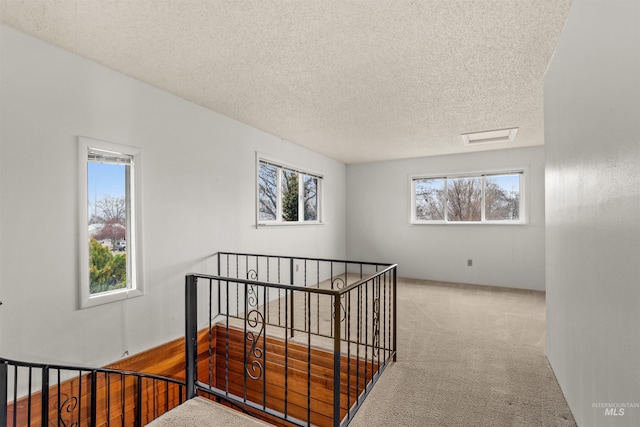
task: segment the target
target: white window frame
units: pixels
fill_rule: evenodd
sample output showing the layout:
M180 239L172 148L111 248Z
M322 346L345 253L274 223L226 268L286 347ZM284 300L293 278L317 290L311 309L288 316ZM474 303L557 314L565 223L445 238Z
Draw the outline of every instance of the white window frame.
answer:
M139 148L78 136L78 185L79 217L78 229L79 295L79 306L82 309L144 295L144 284L142 256L142 152ZM94 294L90 294L89 267L89 240L88 223L89 219L88 200L88 158L90 150L97 150L123 156L131 156L131 166L128 183L127 212L129 226L127 230L127 287L110 291Z
M528 223L527 206L527 193L529 169L526 165L512 168L485 170L473 172L455 173L425 174L413 174L409 176L410 186L410 224L417 225L480 225L484 226L489 225L525 225ZM445 196L446 194L446 181L461 178L484 178L485 176L500 175L511 175L515 174L521 174L521 178L519 183L520 209L519 207L520 218L517 220L485 220L485 190L484 181L482 186L481 215L481 221L451 221L446 219L447 211L447 201L445 198L444 208L445 220L424 220L416 218L416 181L422 179L445 179Z
M321 172L308 168L302 167L256 152L256 162L255 166L256 176L256 227L271 226L290 226L313 225L323 225L323 185L324 177ZM260 166L262 162L278 168L277 177L277 195L276 220L268 220L260 219ZM298 197L298 221L282 221L282 174L283 170L292 171L298 173L298 184L299 188ZM317 220L304 220L304 176L311 176L318 179L317 190Z

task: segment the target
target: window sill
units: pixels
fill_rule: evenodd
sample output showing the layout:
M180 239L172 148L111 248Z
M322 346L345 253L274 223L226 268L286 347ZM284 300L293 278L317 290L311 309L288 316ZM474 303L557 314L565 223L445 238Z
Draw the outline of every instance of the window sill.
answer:
M411 221L409 225L416 225L420 226L427 225L427 226L434 225L445 225L443 226L459 225L470 226L468 225L485 226L524 226L529 224L525 221L495 221L491 222L469 221L437 221L421 222Z
M322 226L326 224L323 222L275 222L273 223L258 223L255 228L268 228L289 227L313 226Z
M142 291L138 289L122 289L124 290L119 290L102 293L89 296L88 299L84 299L81 303L81 308L83 309L97 306L114 302L121 301L132 298L138 297L143 295Z

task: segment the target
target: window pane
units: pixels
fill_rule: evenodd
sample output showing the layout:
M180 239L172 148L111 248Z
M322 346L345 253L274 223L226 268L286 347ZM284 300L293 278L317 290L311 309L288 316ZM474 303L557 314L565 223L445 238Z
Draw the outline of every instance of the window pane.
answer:
M258 198L257 209L258 225L279 225L284 223L307 222L321 222L320 214L322 201L320 200L321 194L322 177L312 175L300 170L274 163L269 160L258 159Z
M304 176L304 221L316 221L318 218L317 212L318 204L318 179L314 177L308 176Z
M480 177L471 177L465 178L449 179L447 183L447 221L481 221L482 181Z
M415 216L416 220L444 220L444 195L445 179L421 179L415 181L415 197L416 209Z
M88 162L88 192L87 196L89 217L88 223L89 245L89 264L90 294L94 294L127 287L127 269L126 240L128 219L127 204L127 192L126 188L130 166L122 164Z
M485 177L485 216L486 220L519 220L520 206L520 174L513 174L509 175L497 175Z
M282 221L298 221L299 198L299 184L298 173L290 170L283 169L282 178Z
M277 216L277 168L270 165L260 164L259 169L259 220L276 220Z

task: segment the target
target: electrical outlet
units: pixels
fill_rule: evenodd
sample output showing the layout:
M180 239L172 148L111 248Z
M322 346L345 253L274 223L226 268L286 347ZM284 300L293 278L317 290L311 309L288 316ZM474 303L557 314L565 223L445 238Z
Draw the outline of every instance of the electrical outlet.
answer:
M472 259L468 259L467 262L467 266L471 267L473 264L473 263Z

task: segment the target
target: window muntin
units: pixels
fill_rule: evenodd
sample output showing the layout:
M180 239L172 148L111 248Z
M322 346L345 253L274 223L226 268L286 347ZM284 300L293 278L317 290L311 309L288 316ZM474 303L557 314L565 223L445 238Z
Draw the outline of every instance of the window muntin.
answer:
M258 157L258 225L321 223L321 193L322 179L320 175L281 164Z
M80 304L83 308L131 297L142 294L142 276L140 247L141 225L137 214L140 205L139 184L141 160L140 149L79 137L79 171L80 229L79 233L80 273Z
M518 171L501 172L451 176L445 177L412 177L412 215L411 222L417 224L450 223L501 223L520 224L525 222L522 213L522 197L524 190L524 170Z

